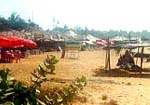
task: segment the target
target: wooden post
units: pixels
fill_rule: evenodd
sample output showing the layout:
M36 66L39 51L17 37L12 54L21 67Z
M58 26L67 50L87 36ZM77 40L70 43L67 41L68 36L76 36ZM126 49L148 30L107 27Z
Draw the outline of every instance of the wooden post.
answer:
M107 70L108 64L108 60L107 62L108 58L107 48L106 47L106 51L105 60L105 70Z
M62 49L61 59L62 57L62 60L65 56L66 48L65 41Z
M138 56L136 59L136 66L138 62ZM139 46L138 48L138 55L139 53Z
M110 70L111 69L110 60L110 46L109 37L107 43L108 41L108 44L106 49L106 53L105 64L105 70Z
M110 46L109 37L108 40L108 70L112 69L111 68L110 63Z
M141 52L141 62L140 67L141 65L141 72L139 73L142 73L143 65L143 57L144 47L142 47Z

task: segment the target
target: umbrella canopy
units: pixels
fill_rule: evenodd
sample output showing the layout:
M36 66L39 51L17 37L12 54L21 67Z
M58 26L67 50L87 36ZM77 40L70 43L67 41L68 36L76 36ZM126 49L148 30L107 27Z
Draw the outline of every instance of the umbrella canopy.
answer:
M28 47L32 47L33 48L37 47L37 43L34 42L34 41L26 39L24 39L24 46Z
M26 46L26 47L30 47L34 48L38 46L37 45L34 41L26 39L16 36L4 36L0 35L0 47L4 47L15 48L20 48Z
M1 35L0 36L0 47L9 47L11 44L10 40L6 37Z
M108 45L108 43L111 45L114 45L114 42L113 41L109 41L109 43L108 41L104 40L99 40L101 41L97 40L96 43L98 45L100 45L104 46Z
M26 39L16 36L10 36L8 37L12 43L12 47L15 48L24 47L24 46L28 47L32 47L33 48L37 47L37 45L34 41Z
M23 43L24 39L20 37L16 36L7 36L7 37L11 43L11 45L9 47L15 48L19 48L24 46Z

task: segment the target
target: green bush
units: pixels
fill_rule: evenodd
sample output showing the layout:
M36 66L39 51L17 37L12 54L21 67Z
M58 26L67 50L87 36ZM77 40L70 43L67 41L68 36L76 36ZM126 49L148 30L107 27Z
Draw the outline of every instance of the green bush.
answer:
M0 104L5 105L48 105L65 105L69 104L74 97L79 91L83 89L83 85L84 87L87 83L86 84L86 79L85 77L77 78L73 83L68 86L67 86L62 89L60 89L56 88L48 91L47 93L43 94L43 91L42 92L38 90L40 88L41 84L47 81L46 75L49 73L53 73L55 69L55 64L59 61L54 57L56 56L49 55L51 56L47 56L46 60L44 62L44 67L41 65L40 65L36 68L32 74L32 83L29 87L25 86L22 82L15 80L17 79L12 79L8 78L10 69L5 68L7 69L4 69L0 70L0 78L1 76L0 83ZM42 97L41 99L41 95Z
M24 85L20 82L14 79L8 79L8 71L10 70L6 69L3 69L5 70L1 70L0 73L1 80L0 85L0 104L3 104L10 103L10 105L27 105L27 104L31 105L35 105L37 104L36 93L36 89L28 88L28 87Z
M83 88L86 84L87 84L86 79L83 75L81 78L76 78L73 83L72 83L69 85L65 86L62 88L55 87L47 90L47 89L43 91L42 89L41 92L42 93L44 93L40 95L39 98L41 100L45 103L49 105L68 105L76 96Z

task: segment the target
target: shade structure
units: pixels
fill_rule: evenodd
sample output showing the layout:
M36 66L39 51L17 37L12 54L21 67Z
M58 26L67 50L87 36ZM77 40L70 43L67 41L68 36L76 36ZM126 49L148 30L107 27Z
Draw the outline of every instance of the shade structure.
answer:
M108 45L108 41L104 40L97 40L96 43L98 45L100 45L104 46ZM114 42L110 41L109 40L109 45L114 45Z
M20 48L24 46L23 43L23 41L24 39L20 37L16 36L7 36L7 37L11 43L9 47L14 48Z
M37 43L31 40L25 39L24 40L24 46L28 47L32 47L33 48L37 47Z
M26 46L26 47L30 47L34 48L38 46L37 45L34 41L26 39L16 36L4 36L0 35L0 47L4 47L15 48L20 48Z
M9 47L11 44L10 40L6 37L1 35L0 36L0 47Z
M37 47L37 45L34 41L27 39L22 38L17 36L10 36L8 37L11 41L13 49L14 48L25 47L23 46L27 47L31 47L33 48Z

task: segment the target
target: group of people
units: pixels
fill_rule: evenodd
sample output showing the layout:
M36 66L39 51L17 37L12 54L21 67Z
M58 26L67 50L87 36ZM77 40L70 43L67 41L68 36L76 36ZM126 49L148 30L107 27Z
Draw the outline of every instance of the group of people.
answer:
M13 61L14 59L16 63L20 62L20 61L22 54L20 50L4 50L6 51L1 51L1 62L6 63L12 63Z
M118 66L121 68L128 69L132 69L135 65L134 58L131 53L130 51L126 50L124 55L120 55L120 59L119 57L117 65Z

